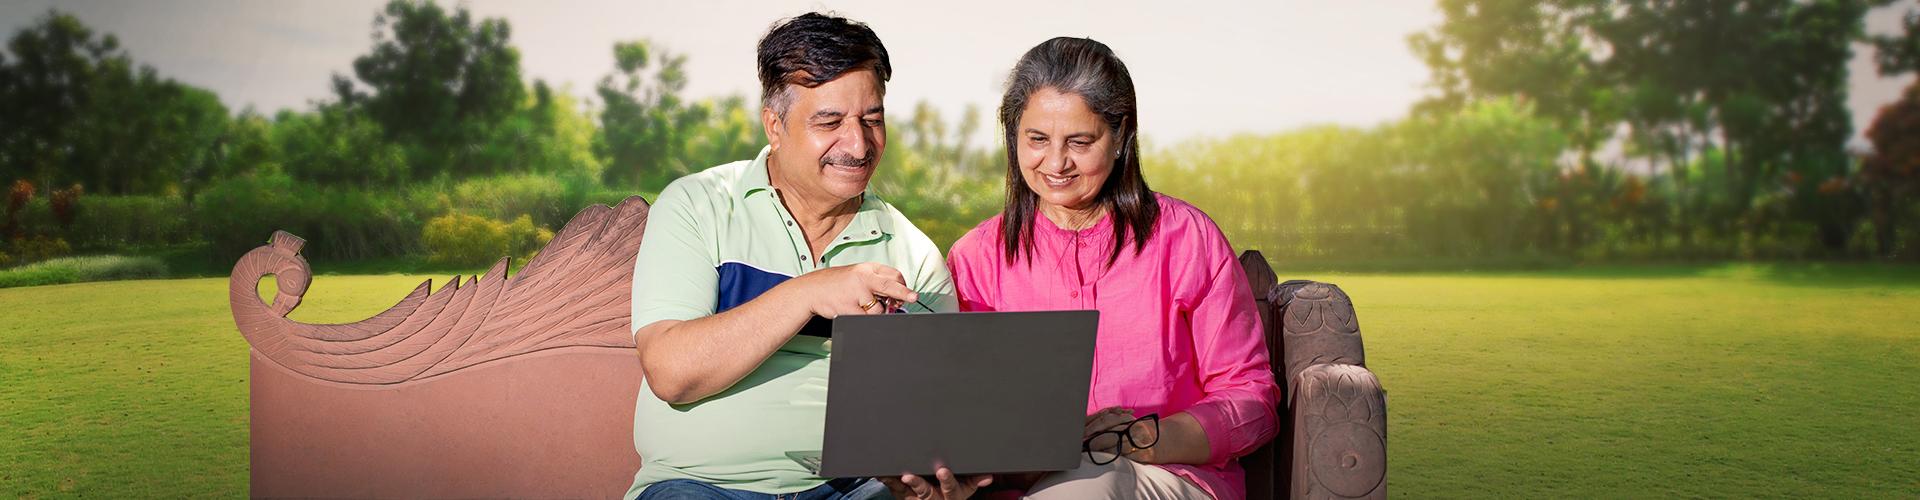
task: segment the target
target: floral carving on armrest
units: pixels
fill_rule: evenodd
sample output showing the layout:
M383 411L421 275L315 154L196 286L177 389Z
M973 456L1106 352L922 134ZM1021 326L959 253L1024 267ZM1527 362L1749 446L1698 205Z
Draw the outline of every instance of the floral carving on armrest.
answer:
M268 243L241 256L230 277L230 304L237 327L258 354L294 372L318 379L346 384L385 385L429 378L495 360L561 347L633 349L629 323L634 260L648 216L648 203L634 195L613 208L595 204L576 214L522 271L508 279L508 259L503 258L481 277L455 277L436 293L427 279L388 310L365 320L346 324L307 324L286 317L299 304L312 282L310 268L300 252L305 240L277 230ZM260 279L274 275L280 290L271 303L264 302L256 292Z

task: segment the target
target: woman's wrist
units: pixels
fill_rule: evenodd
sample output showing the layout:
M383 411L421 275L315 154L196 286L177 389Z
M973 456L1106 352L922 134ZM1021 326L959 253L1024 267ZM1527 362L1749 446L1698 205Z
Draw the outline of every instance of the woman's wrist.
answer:
M1154 445L1128 454L1130 458L1137 462L1149 464L1205 464L1210 457L1211 449L1205 432L1195 417L1185 412L1181 412L1160 420L1157 436Z

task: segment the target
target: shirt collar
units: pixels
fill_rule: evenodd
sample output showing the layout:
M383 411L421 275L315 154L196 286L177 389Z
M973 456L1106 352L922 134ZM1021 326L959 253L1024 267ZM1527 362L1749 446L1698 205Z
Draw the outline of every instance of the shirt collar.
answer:
M883 215L883 203L873 192L870 184L862 193L862 202L854 217L842 234L844 239L835 242L835 244L866 241L882 237L890 237L894 231ZM769 165L770 146L765 146L758 154L746 171L737 179L735 191L743 200L763 192L771 199L777 195L770 182Z
M764 146L744 173L737 179L735 192L743 199L760 192L772 193L768 169L768 158L771 150L770 146Z

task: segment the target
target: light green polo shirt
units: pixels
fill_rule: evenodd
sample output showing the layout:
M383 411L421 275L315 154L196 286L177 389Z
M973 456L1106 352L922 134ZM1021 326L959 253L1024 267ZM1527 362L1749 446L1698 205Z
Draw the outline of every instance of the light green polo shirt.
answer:
M875 261L898 269L929 308L954 311L953 284L939 249L892 206L868 192L853 219L815 263L802 232L768 181L766 148L754 160L735 162L679 178L663 190L651 208L635 263L631 330L662 320L690 320L722 312L750 300L790 277L828 267ZM723 392L692 404L672 405L658 399L643 382L635 409L634 444L643 462L626 497L633 498L649 484L681 477L728 488L765 493L791 493L825 483L785 456L788 451L820 451L823 437L830 343L820 337L796 336L746 377ZM905 309L922 312L924 308L910 303Z

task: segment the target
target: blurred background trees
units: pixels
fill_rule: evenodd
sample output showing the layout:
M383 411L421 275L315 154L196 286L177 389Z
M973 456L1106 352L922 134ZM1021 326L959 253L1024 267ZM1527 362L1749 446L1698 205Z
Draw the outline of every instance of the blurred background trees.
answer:
M1171 145L1147 141L1146 171L1153 187L1207 209L1235 243L1284 261L1492 262L1755 258L1915 258L1920 218L1920 86L1880 110L1856 145L1846 101L1849 58L1864 43L1885 75L1907 75L1920 66L1920 9L1911 9L1900 33L1868 36L1861 19L1891 0L1546 0L1437 0L1443 21L1409 38L1407 47L1431 68L1431 93L1402 119L1370 127L1321 126L1270 134L1230 134ZM517 254L584 206L656 191L678 176L754 155L764 142L751 96L686 97L688 55L643 38L613 44L614 66L589 90L526 80L507 20L476 18L465 7L397 0L373 14L371 48L332 80L333 97L298 111L227 110L212 93L164 77L136 60L115 38L57 10L11 36L0 58L0 176L9 188L0 252L13 265L59 253L136 253L185 248L218 265L259 244L275 228L307 236L316 259L424 258L461 263L501 247ZM976 108L949 118L927 103L896 103L887 154L873 188L944 246L1000 209L1006 165L992 117ZM500 239L454 248L455 234Z

